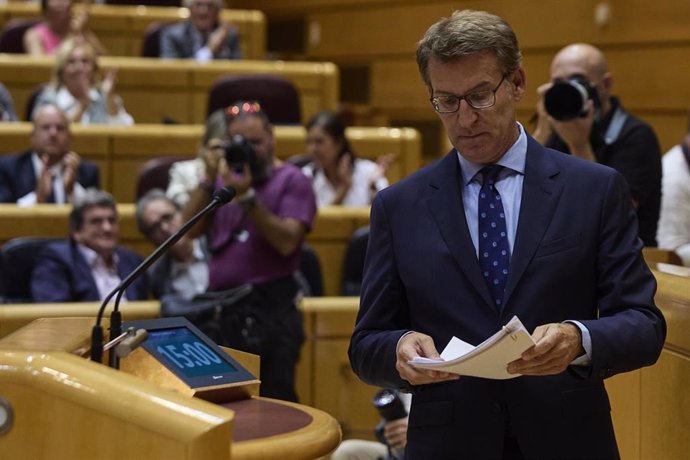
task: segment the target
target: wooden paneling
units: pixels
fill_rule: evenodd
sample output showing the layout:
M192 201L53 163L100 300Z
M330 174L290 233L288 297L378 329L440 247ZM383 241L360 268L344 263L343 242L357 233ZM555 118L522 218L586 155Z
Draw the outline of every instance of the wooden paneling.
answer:
M681 460L686 458L690 448L690 441L681 427L690 426L690 394L687 389L690 375L690 279L654 271L659 285L655 301L664 314L668 326L666 343L659 359L655 365L628 373L618 375L606 381L612 408L612 415L622 458L628 460L643 460L652 459Z
M138 124L131 127L114 127L103 125L81 125L73 124L72 129L73 149L85 158L98 164L101 169L101 187L111 192L119 203L134 202L137 173L144 163L153 158L165 156L195 156L204 129L203 125L154 125ZM374 160L384 153L394 153L397 157L386 174L390 182L396 182L417 170L421 163L421 150L419 132L409 128L363 128L347 128L346 134L351 141L354 150L359 157ZM301 126L276 126L275 133L277 143L276 154L279 158L285 159L292 155L304 153L306 132ZM28 149L31 125L27 123L0 123L0 136L3 140L0 149L1 153L11 153Z
M401 124L412 125L412 121L434 121L434 115L427 101L428 96L418 76L414 55L416 44L429 26L440 18L449 16L456 9L486 10L504 17L516 31L523 53L528 85L527 93L520 105L521 112L533 112L536 101L536 88L549 77L549 62L559 48L573 42L589 42L601 47L609 60L614 79L614 93L620 96L625 107L651 124L656 130L663 152L677 143L686 131L690 92L685 78L687 57L690 53L690 28L686 27L689 10L687 0L664 0L653 2L646 0L563 0L547 2L540 0L467 0L461 1L419 0L299 0L288 2L277 0L235 0L236 7L261 9L266 15L269 23L290 18L303 18L307 43L302 55L315 59L332 61L341 66L355 66L369 71L369 79L358 83L343 80L342 85L346 94L368 94L367 105ZM608 22L597 24L594 14L602 8L609 8ZM424 151L425 160L433 159L439 152ZM344 102L362 103L356 100Z
M189 17L189 11L185 8L145 6L107 5L96 4L91 6L88 28L95 33L111 55L120 56L140 56L141 46L146 28L150 24L156 22L170 23L180 21ZM231 22L237 29L243 59L264 59L266 52L266 27L265 18L262 12L254 9L242 10L226 9L221 12L221 20ZM12 18L40 18L40 11L38 3L8 3L0 5L0 27Z
M336 109L338 101L339 81L337 68L329 63L286 62L276 61L214 61L202 65L191 60L166 60L130 57L101 57L98 64L103 68L113 67L118 69L117 93L122 97L127 111L133 116L136 123L160 123L165 116L181 123L203 123L206 118L208 91L213 82L220 76L246 74L275 74L283 76L293 82L299 92L304 122L319 110ZM54 59L49 57L36 58L23 55L13 55L1 54L0 59L0 79L11 92L19 115L23 115L30 92L37 86L50 80Z

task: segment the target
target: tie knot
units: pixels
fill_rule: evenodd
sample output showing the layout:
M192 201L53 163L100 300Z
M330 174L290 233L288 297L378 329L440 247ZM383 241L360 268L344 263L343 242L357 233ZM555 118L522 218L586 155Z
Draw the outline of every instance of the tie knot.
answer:
M494 184L498 176L502 170L503 166L495 164L481 168L480 172L482 179L482 185L490 185Z

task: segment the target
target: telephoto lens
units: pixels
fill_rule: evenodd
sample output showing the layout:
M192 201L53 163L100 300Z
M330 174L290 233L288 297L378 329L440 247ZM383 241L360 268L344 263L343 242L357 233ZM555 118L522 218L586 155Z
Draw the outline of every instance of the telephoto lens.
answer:
M580 78L574 78L569 80L554 82L552 86L544 95L544 106L548 114L558 121L566 121L586 116L587 112L587 103L591 98L597 105L598 101L596 90L587 80Z
M230 168L238 172L242 172L244 167L245 163L251 163L252 158L254 155L253 149L250 143L240 135L234 135L231 140L224 145L226 162Z
M374 406L376 407L381 417L387 422L403 418L408 415L403 403L399 395L398 391L390 389L382 389L375 394L373 401Z

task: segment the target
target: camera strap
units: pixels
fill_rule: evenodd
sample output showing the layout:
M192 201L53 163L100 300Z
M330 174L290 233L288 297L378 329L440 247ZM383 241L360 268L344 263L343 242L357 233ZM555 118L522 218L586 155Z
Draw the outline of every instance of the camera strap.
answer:
M618 106L615 110L604 136L604 141L607 146L615 142L619 136L626 121L629 115Z

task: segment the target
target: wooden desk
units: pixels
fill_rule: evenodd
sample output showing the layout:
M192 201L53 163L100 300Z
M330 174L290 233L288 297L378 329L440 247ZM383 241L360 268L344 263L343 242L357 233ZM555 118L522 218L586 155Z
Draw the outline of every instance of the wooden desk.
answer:
M323 457L333 451L340 441L340 429L336 421L324 412L301 405L263 398L255 398L226 404L222 406L160 388L144 380L90 361L68 352L63 337L57 342L43 334L33 334L31 330L45 321L38 321L0 340L0 394L14 411L14 422L9 431L0 436L0 450L10 458L52 459L91 458L107 459L148 457L157 458L209 460L235 459L252 460L281 458L292 459L310 459ZM68 325L61 329L76 336L88 336L89 326L80 317L57 321ZM41 433L41 442L33 442L36 431Z
M110 54L116 56L140 56L142 43L146 28L150 24L156 22L170 23L181 21L189 17L189 10L185 8L171 7L112 5L95 4L90 7L89 27L104 45ZM237 28L242 55L244 59L264 59L266 52L266 22L264 14L258 10L222 9L221 20L230 22ZM40 9L38 3L8 3L0 5L0 27L13 18L40 18Z
M165 116L181 123L203 123L206 119L208 92L213 82L221 76L248 74L274 74L283 76L293 82L300 95L303 123L320 110L337 108L339 93L339 80L338 69L332 63L325 63L241 60L237 61L213 61L201 64L191 60L184 60L130 57L106 57L99 58L99 66L103 68L114 67L118 69L117 93L122 97L127 110L133 117L136 123L161 123ZM18 115L23 116L30 93L37 85L46 83L50 80L54 57L32 57L24 55L0 54L0 79L12 94Z
M380 389L361 382L351 369L347 352L350 338L359 306L359 297L316 297L304 299L302 303L306 341L302 349L297 371L297 387L300 401L330 414L338 420L342 428L344 438L368 439L373 440L373 429L381 418L372 403L375 393Z
M680 277L652 270L659 284L655 301L664 314L667 324L667 337L661 356L655 365L631 372L617 375L606 381L612 408L612 415L622 459L641 460L655 458L673 460L686 459L690 448L690 439L683 428L690 426L690 400L688 396L688 383L690 379L690 277Z
M82 317L92 317L94 322L101 302L69 302L67 303L29 304L0 304L0 339L27 325L36 319L41 318ZM149 301L131 301L121 305L122 316L125 321L158 318L160 314L160 303L154 299ZM113 307L107 306L103 317L109 317Z
M116 127L101 125L75 125L71 127L72 135L72 148L82 156L98 165L101 173L101 188L111 192L119 203L135 202L137 173L143 164L150 159L165 156L187 156L194 158L205 127L197 124L187 125L139 124L129 127ZM358 157L373 160L385 153L392 153L397 156L387 172L388 180L393 183L411 174L419 168L421 163L421 141L419 132L410 128L355 127L347 129L346 134ZM276 156L282 159L305 152L306 130L299 126L275 126ZM1 153L13 153L27 149L32 127L30 123L0 123L0 137L3 141L0 149Z

